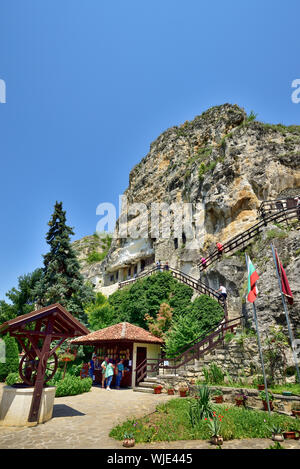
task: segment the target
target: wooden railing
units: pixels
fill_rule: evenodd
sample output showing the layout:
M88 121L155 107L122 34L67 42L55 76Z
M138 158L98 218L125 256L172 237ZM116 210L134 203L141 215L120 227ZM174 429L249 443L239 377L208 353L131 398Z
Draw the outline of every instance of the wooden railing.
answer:
M187 345L187 349L174 358L168 358L166 357L158 359L146 359L135 369L136 375L136 380L137 386L147 376L147 372L152 372L159 373L159 370L172 370L176 373L178 369L196 358L198 360L207 353L216 348L219 344L223 343L226 332L233 332L241 323L243 316L236 318L226 322L224 317L217 327L208 332L203 339L203 336L196 339ZM172 365L166 365L165 362L172 362Z
M274 200L267 200L262 202L258 210L258 213L261 218L263 218L268 215L269 215L274 212L279 212L283 210L290 209L298 207L297 206L298 199L300 199L300 195L293 197L282 198Z
M275 222L279 223L284 222L288 223L289 220L296 219L300 220L300 211L299 207L293 207L293 208L282 210L279 212L266 216L262 220L251 227L247 230L241 233L233 238L227 242L223 244L223 249L221 253L216 248L206 259L206 267L199 263L198 265L200 271L203 271L210 265L214 262L221 259L223 254L231 252L244 247L250 243L253 238L260 234L268 223Z
M140 279L154 274L163 271L169 271L175 279L176 279L180 282L185 284L189 286L199 293L201 294L205 294L217 300L224 310L226 309L226 302L222 296L215 290L198 280L179 270L169 267L169 265L167 270L165 264L161 264L160 266L155 266L149 270L144 271L134 278L119 283L119 289L129 285Z

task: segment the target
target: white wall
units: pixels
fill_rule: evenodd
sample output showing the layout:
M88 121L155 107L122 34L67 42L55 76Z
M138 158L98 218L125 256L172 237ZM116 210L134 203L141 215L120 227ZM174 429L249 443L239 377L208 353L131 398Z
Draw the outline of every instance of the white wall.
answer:
M132 376L132 386L135 387L135 376L136 374L134 370L136 369L136 365L137 347L146 347L147 349L147 359L157 359L160 357L160 353L161 347L159 344L139 343L134 343L133 346L133 364L132 371L133 369Z

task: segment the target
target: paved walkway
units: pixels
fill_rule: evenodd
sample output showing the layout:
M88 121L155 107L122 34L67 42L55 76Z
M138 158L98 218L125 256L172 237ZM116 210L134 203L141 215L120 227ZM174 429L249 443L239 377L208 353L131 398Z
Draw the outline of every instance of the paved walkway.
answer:
M53 417L50 421L35 427L24 428L12 427L0 427L0 449L86 449L122 449L122 443L109 437L109 432L113 427L129 418L138 418L155 411L156 406L175 397L164 395L159 395L133 392L132 390L118 390L107 391L94 386L90 392L75 396L56 398L54 406ZM196 449L215 448L205 441L187 441L165 442L142 444L137 444L134 449ZM249 448L253 449L266 448L272 444L271 440L257 439L253 440L235 440L224 443L223 448L240 448ZM283 445L287 448L300 448L300 441L286 441ZM0 383L0 399L3 386Z

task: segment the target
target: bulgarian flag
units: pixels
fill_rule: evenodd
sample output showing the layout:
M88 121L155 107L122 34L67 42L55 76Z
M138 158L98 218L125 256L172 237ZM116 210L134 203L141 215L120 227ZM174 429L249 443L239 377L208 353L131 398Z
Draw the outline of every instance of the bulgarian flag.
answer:
M248 267L248 291L247 300L252 303L254 303L256 299L258 292L256 285L256 283L259 278L259 277L248 255L248 263L247 261Z

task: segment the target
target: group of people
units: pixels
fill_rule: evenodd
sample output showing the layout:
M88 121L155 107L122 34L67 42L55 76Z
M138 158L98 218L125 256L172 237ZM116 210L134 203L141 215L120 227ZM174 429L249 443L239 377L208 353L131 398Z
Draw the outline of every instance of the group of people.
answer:
M121 381L124 376L124 370L125 372L124 363L124 359L121 359L115 363L112 359L110 359L106 356L103 361L101 365L102 371L102 386L103 390L106 386L106 390L111 390L111 386L112 380L114 375L116 375L116 389L120 389L120 385ZM90 361L89 366L89 375L93 380L94 372L94 366L95 354Z
M222 255L224 248L223 244L219 242L217 242L216 245L216 247L218 251L218 255L219 257L222 256ZM203 256L200 260L201 264L204 269L206 269L207 265L207 259L204 257Z
M161 260L159 260L156 262L156 266L157 270L161 271L163 270L168 271L169 269L169 267L168 262L165 263L163 269L162 268Z

